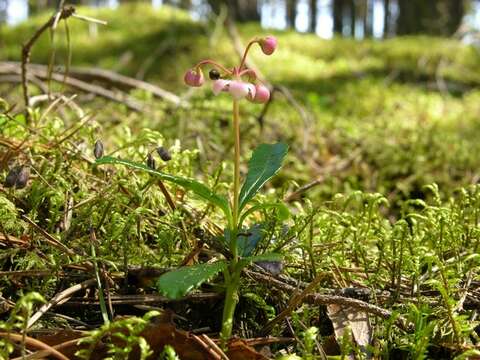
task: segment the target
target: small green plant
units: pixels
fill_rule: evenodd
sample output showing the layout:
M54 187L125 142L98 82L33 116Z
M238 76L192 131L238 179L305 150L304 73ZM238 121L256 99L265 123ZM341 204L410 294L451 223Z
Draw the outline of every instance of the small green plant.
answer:
M76 356L82 359L90 359L98 343L106 337L115 338L119 341L107 341L108 353L109 357L104 359L118 359L127 358L133 349L138 346L140 353L140 359L143 360L154 354L147 342L140 334L147 326L152 318L161 314L156 311L150 311L142 317L130 317L112 322L107 322L99 328L91 331L88 335L80 340L79 344L89 345L88 347L77 352Z
M36 292L31 292L21 297L17 302L9 317L6 321L0 321L0 333L4 333L0 337L0 359L8 359L15 348L14 346L4 334L20 331L25 338L28 321L33 312L33 308L36 303L44 303L45 301L42 295ZM26 356L25 345L24 347L25 341L23 341L21 347L22 356Z
M221 209L225 218L224 242L230 253L229 259L181 268L163 275L158 279L157 286L160 292L171 298L178 298L223 271L225 294L221 336L224 346L232 333L233 318L238 299L238 291L243 268L254 261L281 261L280 254L269 254L253 255L261 238L258 228L245 229L243 224L247 217L258 211L273 208L278 209L279 218L283 219L289 214L287 209L283 203L254 203L253 198L267 181L275 175L281 167L288 148L287 144L280 143L259 145L254 151L248 165L248 174L240 189L240 115L239 108L240 100L245 99L254 103L266 103L270 97L269 89L259 81L255 71L246 67L245 63L248 52L254 44L259 44L264 54L271 55L277 47L277 40L271 36L251 40L247 46L239 66L230 70L211 60L203 60L186 73L184 79L187 86L200 87L206 82L201 67L208 66L214 67L209 71L209 76L213 83L213 91L216 95L222 92L227 92L233 97L233 130L232 135L234 142L234 170L231 200L210 190L207 186L195 180L176 176L157 171L151 166L111 157L102 157L97 160L96 164L119 164L149 172L164 181L171 182L191 191L201 198ZM248 83L242 79L247 77Z

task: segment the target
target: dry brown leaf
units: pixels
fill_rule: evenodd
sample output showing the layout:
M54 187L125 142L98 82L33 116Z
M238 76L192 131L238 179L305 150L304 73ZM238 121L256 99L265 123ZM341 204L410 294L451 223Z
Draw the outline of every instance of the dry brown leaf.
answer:
M333 325L336 339L340 342L347 328L350 329L356 343L364 350L370 342L372 338L372 332L368 315L367 313L351 307L334 304L327 305L327 313Z

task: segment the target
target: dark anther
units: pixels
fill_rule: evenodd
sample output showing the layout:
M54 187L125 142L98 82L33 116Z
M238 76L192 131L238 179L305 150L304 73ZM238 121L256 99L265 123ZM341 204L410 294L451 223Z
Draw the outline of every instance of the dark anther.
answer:
M168 150L161 146L157 148L157 152L162 160L168 162L166 161L170 161L172 159L171 155Z
M8 188L10 187L14 187L18 189L24 188L26 185L29 179L30 171L28 167L24 166L17 166L13 168L12 168L7 175L6 180L5 178L4 186Z
M209 72L209 78L212 80L216 80L220 79L220 73L215 69L211 69Z
M98 159L102 157L104 153L104 146L101 140L97 140L94 145L94 155L96 159Z
M152 169L155 170L156 166L156 164L155 160L152 155L152 154L149 153L147 157L147 166Z

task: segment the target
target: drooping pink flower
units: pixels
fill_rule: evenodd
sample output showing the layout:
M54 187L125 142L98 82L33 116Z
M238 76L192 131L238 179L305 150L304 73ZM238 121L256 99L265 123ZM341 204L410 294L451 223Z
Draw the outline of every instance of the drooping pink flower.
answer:
M234 80L230 82L229 86L229 90L228 90L235 100L239 100L246 97L247 95L252 94L252 87L247 83L240 81ZM254 94L252 97L253 98Z
M227 91L229 86L230 82L229 80L220 79L214 81L212 86L212 90L214 94L214 95L218 95L221 91Z
M255 94L253 100L253 102L258 103L265 103L269 101L270 97L270 92L268 88L262 84L257 84L255 87Z
M273 53L277 47L277 39L273 36L266 36L266 37L260 40L259 42L262 50L264 54L269 55L273 54Z
M188 85L194 87L199 87L203 85L204 81L204 76L201 70L199 68L198 70L190 69L185 74L184 78L184 82Z

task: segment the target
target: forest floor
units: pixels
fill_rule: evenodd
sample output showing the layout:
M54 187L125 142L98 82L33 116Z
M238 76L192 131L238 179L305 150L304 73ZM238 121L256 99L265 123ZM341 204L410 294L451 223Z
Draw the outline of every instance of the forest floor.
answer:
M477 319L480 306L479 250L480 170L480 50L455 39L406 37L383 40L320 39L313 35L273 30L279 42L278 52L266 58L257 48L252 51L253 63L276 89L268 106L244 102L241 108L242 164L246 164L257 144L282 141L291 147L281 170L257 197L260 202L284 202L291 212L288 219L279 218L273 210L262 212L248 223L263 226L259 249L283 253L283 274L253 265L245 269L233 329L236 337L227 353L231 359L272 358L295 353L303 358L460 359L480 357L480 330ZM25 116L20 76L21 47L51 15L43 14L13 28L0 27L0 279L0 357L21 356L24 342L29 352L40 350L34 339L49 347L80 337L103 359L108 348L119 359L132 349L136 357L150 346L156 357L175 358L162 348L170 341L181 359L221 358L225 354L204 344L219 337L222 311L222 276L214 277L180 300L170 301L155 290L155 279L168 269L223 257L217 243L223 227L221 213L178 185L165 184L174 206L166 200L164 187L150 174L113 166L95 167L94 143L101 139L107 154L142 163L160 145L172 155L168 162L156 157L157 166L165 173L193 178L226 195L231 185L233 143L230 131L231 104L227 96L214 96L208 87L190 90L183 83L183 73L198 61L209 57L230 66L239 59L234 42L268 34L256 24L237 25L238 37L220 21L194 22L183 12L163 7L159 12L138 4L111 10L78 9L77 13L108 21L107 26L72 18L39 38L32 50L30 95L35 99L28 120ZM8 187L8 176L17 165L28 169L25 184ZM84 86L63 84L62 72L70 58L69 74ZM148 311L161 309L164 316L152 322L144 317ZM101 310L98 285L102 283L108 308ZM73 343L58 350L70 356L78 349ZM53 100L40 96L48 90L65 96ZM22 334L28 327L28 341L4 334ZM124 338L110 342L109 336L123 330ZM90 72L90 68L101 68L112 72ZM138 80L132 83L114 74ZM42 311L41 302L53 305ZM61 335L44 335L59 330Z

